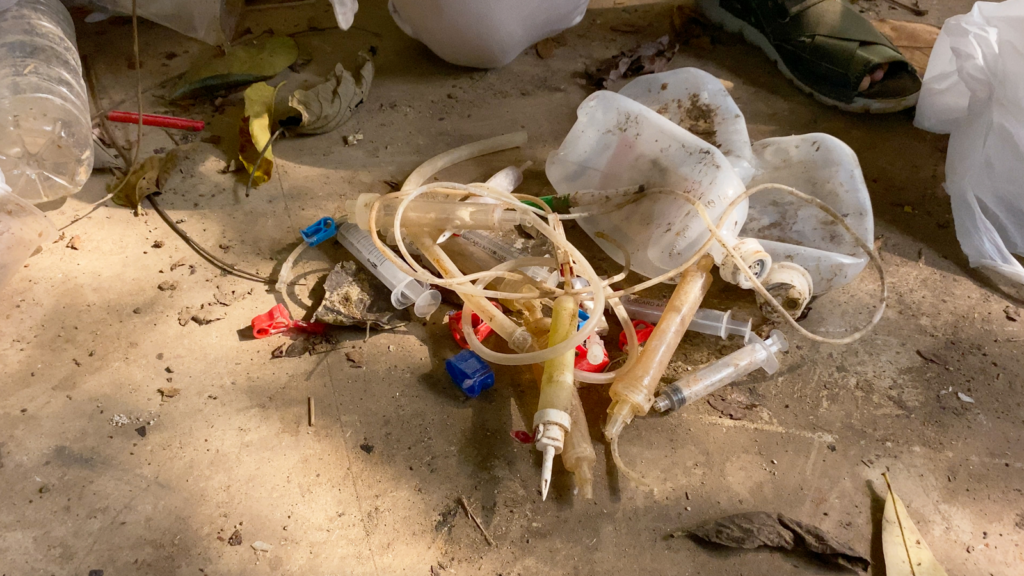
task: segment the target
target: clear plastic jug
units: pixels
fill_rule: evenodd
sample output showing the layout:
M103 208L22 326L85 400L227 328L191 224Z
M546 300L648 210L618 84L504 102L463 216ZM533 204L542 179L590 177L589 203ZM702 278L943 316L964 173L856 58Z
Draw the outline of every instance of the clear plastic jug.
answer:
M578 120L559 148L548 157L546 174L559 195L573 195L578 206L573 212L591 211L588 201L593 198L593 208L608 208L607 195L596 192L643 186L647 189L664 187L687 192L697 198L716 222L730 202L744 191L744 184L721 151L639 102L612 92L600 91L585 99L578 109ZM623 264L620 251L597 235L603 233L621 243L629 251L633 270L651 278L684 264L711 234L689 202L671 194L646 194L638 200L607 213L581 218L579 224L612 258ZM745 201L732 214L723 231L734 236L745 221L747 209Z
M8 184L17 195L34 203L56 199L79 191L90 175L93 163L93 146L88 98L77 47L72 19L60 0L19 0L11 7L0 11L0 169L5 172Z
M45 215L30 203L12 193L10 188L4 183L4 174L0 170L0 289L15 274L38 247L53 242L57 237L57 230Z

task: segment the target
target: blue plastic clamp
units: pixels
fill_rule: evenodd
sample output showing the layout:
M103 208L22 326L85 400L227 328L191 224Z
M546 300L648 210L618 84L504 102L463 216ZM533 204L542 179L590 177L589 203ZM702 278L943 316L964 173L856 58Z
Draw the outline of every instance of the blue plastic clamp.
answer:
M590 315L582 309L578 309L578 320L577 331L582 327L584 323L590 319Z
M464 350L445 362L446 370L456 385L470 398L476 398L484 391L494 386L495 376L493 370L481 357L471 350Z
M335 221L330 217L324 217L301 231L301 236L304 242L311 246L316 246L336 235L336 230Z

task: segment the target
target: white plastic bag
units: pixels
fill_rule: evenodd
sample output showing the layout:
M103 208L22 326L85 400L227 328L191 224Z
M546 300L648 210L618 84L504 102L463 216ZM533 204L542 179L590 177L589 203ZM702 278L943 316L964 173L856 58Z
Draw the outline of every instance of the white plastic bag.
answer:
M922 129L951 135L947 155L945 189L950 196L958 239L972 266L986 268L999 273L1015 282L1024 284L1024 270L1011 253L1024 255L1024 0L1007 0L1001 3L977 2L970 13L947 19L932 51L918 104L915 125Z
M589 0L389 0L389 9L397 25L408 35L422 42L438 56L452 64L480 68L496 68L509 63L527 47L577 24L585 14Z

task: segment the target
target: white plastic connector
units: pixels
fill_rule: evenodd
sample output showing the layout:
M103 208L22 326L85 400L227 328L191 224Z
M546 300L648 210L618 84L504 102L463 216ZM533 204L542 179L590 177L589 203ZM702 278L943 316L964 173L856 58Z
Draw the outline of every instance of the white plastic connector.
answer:
M554 456L561 453L564 447L565 436L571 428L571 419L568 413L555 409L546 409L537 411L534 417L535 443L535 448L543 453L541 476L541 484L542 500L545 500L550 486Z
M781 304L788 314L794 318L799 318L806 308L813 293L813 285L811 276L804 268L797 264L789 262L780 262L773 266L770 272L762 282L768 292ZM757 294L757 300L762 313L771 320L782 321L777 310Z
M764 279L769 273L772 266L772 258L763 248L758 240L751 238L744 238L736 241L731 247L740 257L746 266L758 280L764 283ZM727 254L720 244L714 243L709 251L715 259L722 279L744 289L751 289L753 285L740 268L733 258Z

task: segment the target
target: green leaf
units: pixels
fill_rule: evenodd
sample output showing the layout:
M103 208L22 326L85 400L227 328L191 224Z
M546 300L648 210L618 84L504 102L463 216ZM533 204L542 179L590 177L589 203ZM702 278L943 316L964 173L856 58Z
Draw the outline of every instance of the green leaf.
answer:
M204 60L186 72L171 95L171 100L196 97L221 92L271 78L296 61L298 57L298 47L292 38L285 36L275 36L252 44L230 48L224 56L208 60Z

